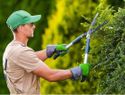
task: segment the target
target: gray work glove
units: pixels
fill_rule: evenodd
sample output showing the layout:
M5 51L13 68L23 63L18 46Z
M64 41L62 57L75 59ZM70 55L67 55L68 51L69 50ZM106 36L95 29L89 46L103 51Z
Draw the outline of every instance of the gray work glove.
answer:
M83 64L81 64L77 67L71 68L72 76L73 81L74 80L78 80L79 78L85 76L86 78L89 74L90 68L90 64L89 63L85 64L81 63Z
M48 45L47 47L46 54L47 52L47 57L50 58L54 53L58 53L61 52L60 55L62 56L66 54L67 52L67 50L65 46L67 45L64 44L61 44L57 45Z

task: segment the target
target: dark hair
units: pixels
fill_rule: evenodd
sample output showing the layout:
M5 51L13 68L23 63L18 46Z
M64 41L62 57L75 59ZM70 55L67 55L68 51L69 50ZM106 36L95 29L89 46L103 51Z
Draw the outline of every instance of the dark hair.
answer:
M17 28L12 30L14 31L12 32L16 33L17 32Z

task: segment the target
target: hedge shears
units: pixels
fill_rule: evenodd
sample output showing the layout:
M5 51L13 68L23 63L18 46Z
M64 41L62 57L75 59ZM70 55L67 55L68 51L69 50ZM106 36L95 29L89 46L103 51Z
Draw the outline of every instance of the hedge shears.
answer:
M66 45L66 49L68 49L75 44L80 42L82 38L86 36L87 39L86 44L85 54L86 52L85 57L85 61L83 62L87 63L88 55L89 48L90 40L90 35L94 32L101 28L102 27L109 22L106 20L101 24L94 29L91 28L95 25L96 19L97 18L99 14L97 13L94 18L89 28L88 32L84 33L80 35L75 39L68 44ZM54 59L55 59L61 55L62 54L61 50L59 53L58 51L54 57Z

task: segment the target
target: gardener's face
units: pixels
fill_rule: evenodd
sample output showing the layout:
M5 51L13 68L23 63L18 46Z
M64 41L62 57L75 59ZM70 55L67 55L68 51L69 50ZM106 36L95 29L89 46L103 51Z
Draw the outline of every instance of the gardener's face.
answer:
M22 30L21 30L24 35L29 38L34 36L35 25L32 23L28 23L30 24L26 24L21 26L22 28Z

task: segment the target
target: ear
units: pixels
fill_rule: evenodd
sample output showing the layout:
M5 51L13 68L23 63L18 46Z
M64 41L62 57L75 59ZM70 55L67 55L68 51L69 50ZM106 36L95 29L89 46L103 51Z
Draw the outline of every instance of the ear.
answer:
M20 25L17 29L17 31L22 31L23 27L21 26Z

